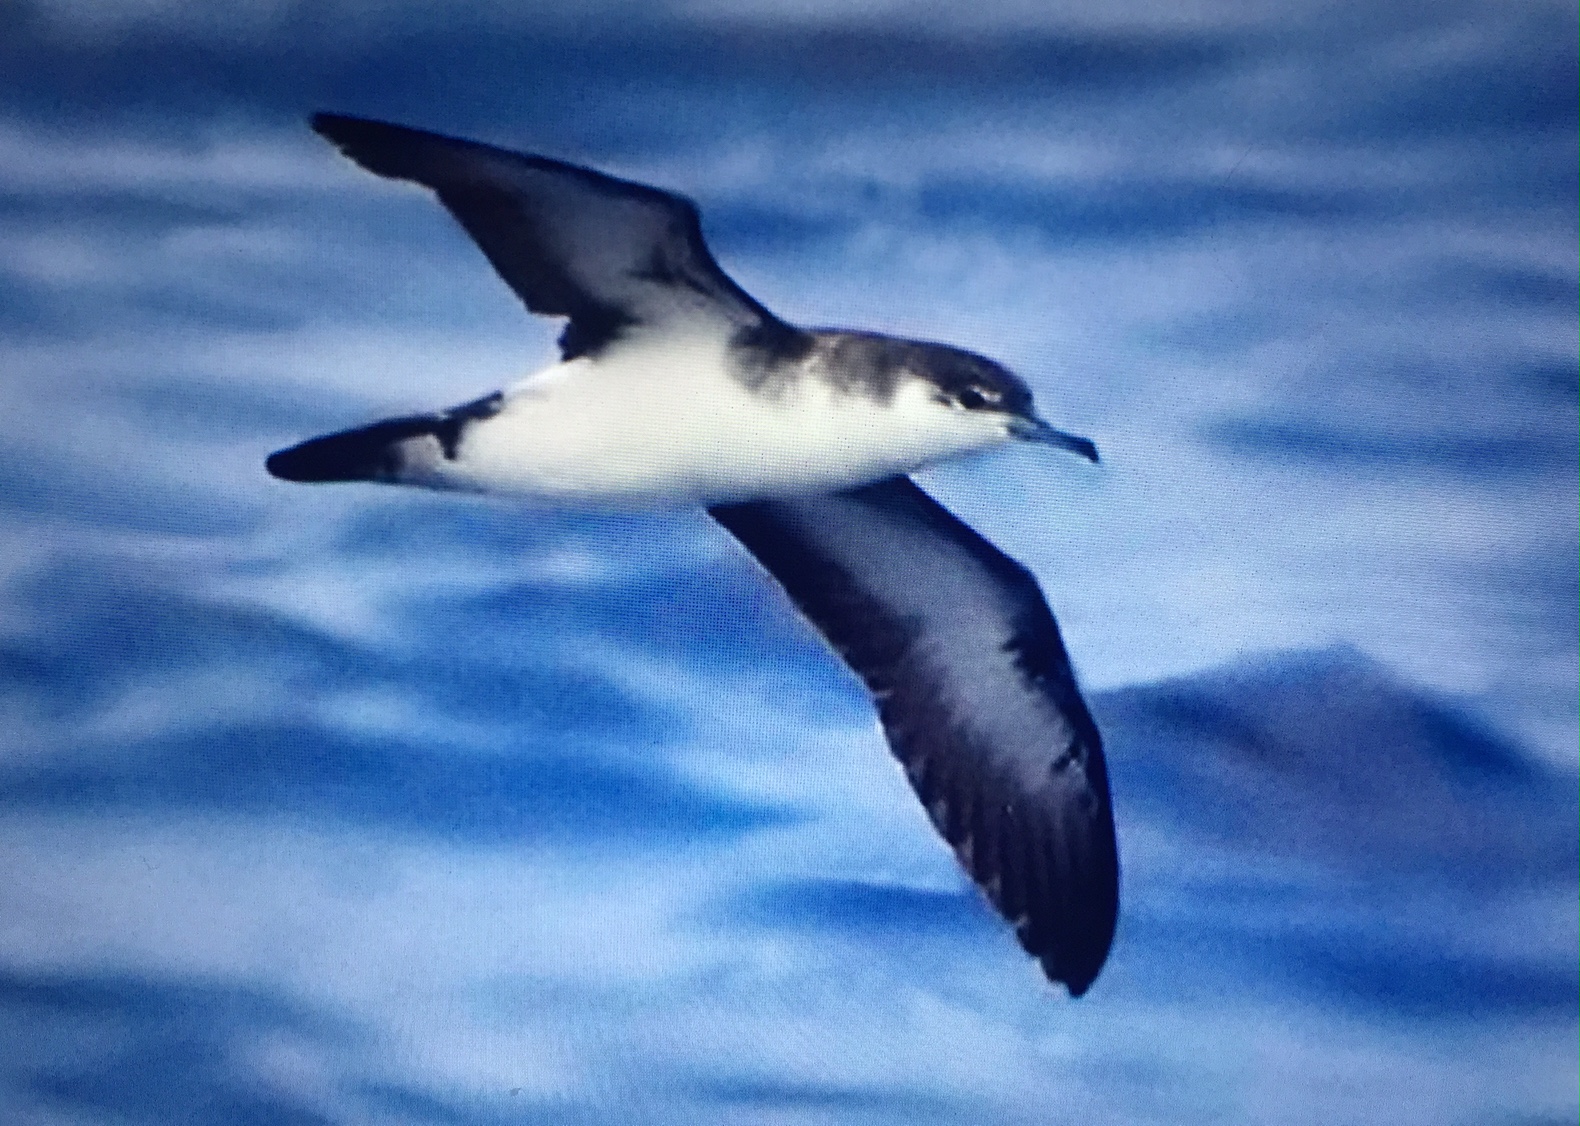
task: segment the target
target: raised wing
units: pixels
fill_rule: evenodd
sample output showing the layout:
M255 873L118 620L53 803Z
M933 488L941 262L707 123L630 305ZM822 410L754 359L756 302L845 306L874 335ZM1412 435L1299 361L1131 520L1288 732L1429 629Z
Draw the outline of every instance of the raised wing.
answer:
M889 742L934 824L1052 981L1062 981L1076 997L1088 989L1107 957L1118 916L1118 859L1106 769L1098 732L1078 689L1055 621L1033 576L909 481L901 476L840 494L715 507L710 514L750 550L870 689Z
M483 251L498 273L534 313L570 318L559 344L566 359L595 352L623 332L686 318L710 320L728 329L793 332L736 285L718 266L704 242L696 206L683 197L562 162L392 124L320 112L311 119L313 128L361 166L381 176L412 181L432 189Z

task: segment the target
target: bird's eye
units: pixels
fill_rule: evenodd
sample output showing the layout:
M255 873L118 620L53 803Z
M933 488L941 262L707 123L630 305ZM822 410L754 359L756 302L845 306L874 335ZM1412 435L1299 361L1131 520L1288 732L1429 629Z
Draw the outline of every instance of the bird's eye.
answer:
M986 389L978 387L967 387L958 394L957 401L961 407L970 410L978 410L998 401L998 395Z

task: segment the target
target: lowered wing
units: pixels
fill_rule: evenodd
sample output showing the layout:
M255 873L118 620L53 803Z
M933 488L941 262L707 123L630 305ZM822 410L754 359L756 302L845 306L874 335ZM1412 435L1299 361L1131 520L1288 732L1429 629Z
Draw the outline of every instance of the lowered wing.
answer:
M709 512L757 558L872 692L888 741L934 824L1046 973L1078 997L1089 987L1106 959L1115 929L1118 900L1117 849L1101 738L1079 692L1055 621L1032 575L905 478L899 477L839 494L713 507Z

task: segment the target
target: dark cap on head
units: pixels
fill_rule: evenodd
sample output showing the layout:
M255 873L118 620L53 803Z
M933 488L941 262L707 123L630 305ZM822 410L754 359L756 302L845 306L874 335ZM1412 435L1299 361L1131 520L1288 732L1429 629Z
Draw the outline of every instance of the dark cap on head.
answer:
M824 379L846 390L861 391L887 399L908 374L931 382L944 400L974 409L994 409L1014 414L1029 414L1033 396L1023 381L1001 365L981 355L946 345L898 338L875 333L838 330L813 330L814 367Z
M916 346L910 367L915 373L932 381L944 396L968 409L990 409L1021 416L1032 416L1033 398L1030 389L1019 377L999 363L976 353L944 345L923 344Z

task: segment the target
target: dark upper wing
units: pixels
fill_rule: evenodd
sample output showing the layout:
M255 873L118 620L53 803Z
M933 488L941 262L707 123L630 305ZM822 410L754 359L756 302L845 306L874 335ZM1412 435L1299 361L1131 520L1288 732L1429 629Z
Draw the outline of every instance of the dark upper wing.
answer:
M382 176L413 181L431 188L477 243L497 271L533 312L571 319L560 344L567 358L596 351L623 330L689 317L707 318L733 328L785 327L722 272L704 243L696 206L683 197L565 163L386 123L320 112L312 118L312 127L363 167Z
M933 822L1051 979L1080 996L1106 960L1117 918L1119 864L1101 739L1077 688L1055 621L1031 574L960 521L905 477L834 495L714 507L709 513L752 552L872 691L888 739Z

